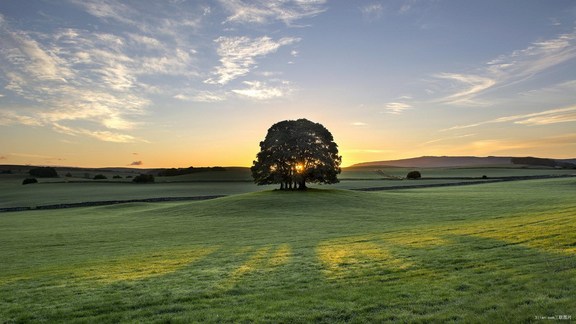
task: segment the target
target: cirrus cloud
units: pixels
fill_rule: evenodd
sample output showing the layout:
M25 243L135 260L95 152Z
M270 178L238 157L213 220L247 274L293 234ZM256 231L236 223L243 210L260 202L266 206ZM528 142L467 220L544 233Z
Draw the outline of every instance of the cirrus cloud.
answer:
M256 59L277 51L280 47L292 44L300 41L300 38L288 37L282 38L276 41L267 36L256 38L251 38L244 36L227 37L223 36L218 38L214 41L218 46L217 52L220 57L220 66L216 67L214 72L215 78L209 78L203 82L210 84L217 84L224 85L237 78L248 74L256 64Z
M385 109L391 114L399 114L407 110L412 108L413 107L409 104L401 102L390 102L385 105Z
M443 131L464 129L476 127L488 124L501 123L511 123L530 126L545 125L569 122L576 122L576 106L548 110L539 112L520 115L505 116L490 120L466 125L454 126Z
M437 89L448 89L448 94L434 100L436 102L459 105L486 105L486 101L482 101L480 97L488 91L523 83L536 77L548 70L570 60L576 59L576 27L571 32L562 34L552 38L535 42L523 49L513 51L499 56L470 72L464 73L438 73L432 76L441 82Z
M318 15L326 10L324 6L327 0L257 0L253 1L235 0L221 0L220 3L226 10L229 14L225 22L230 23L240 23L263 24L270 23L276 21L281 21L287 25L291 25L296 21Z

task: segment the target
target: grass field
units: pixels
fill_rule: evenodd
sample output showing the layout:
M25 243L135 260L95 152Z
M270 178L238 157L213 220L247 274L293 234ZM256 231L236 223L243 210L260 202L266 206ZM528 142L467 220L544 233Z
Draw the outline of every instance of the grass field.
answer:
M459 187L378 192L374 193L315 189L305 193L266 191L236 195L208 201L148 204L144 203L47 211L35 211L0 214L0 322L170 322L244 322L328 322L402 321L411 322L537 322L544 318L576 317L576 178L513 182Z
M95 173L104 173L109 179L104 181L81 178L85 172L77 171L72 172L73 177L47 178L39 179L39 184L22 186L22 180L28 176L24 173L7 175L0 175L0 208L19 207L32 207L45 205L116 200L144 199L164 197L182 197L239 194L272 189L278 186L257 186L253 184L249 169L245 168L228 168L223 172L207 172L171 177L156 177L156 183L143 185L131 183L131 178L125 178L131 173L122 173L122 179L113 179L113 175L120 175L115 171L91 172L92 177ZM488 178L519 176L552 175L575 173L574 170L503 168L438 168L420 169L424 178L421 182L382 179L382 175L375 172L376 168L366 167L344 169L340 176L341 182L333 185L310 185L316 188L351 189L398 186L412 186L416 184L437 184L462 182L461 178L480 178L485 174ZM404 168L383 168L382 171L390 176L403 177L412 169Z

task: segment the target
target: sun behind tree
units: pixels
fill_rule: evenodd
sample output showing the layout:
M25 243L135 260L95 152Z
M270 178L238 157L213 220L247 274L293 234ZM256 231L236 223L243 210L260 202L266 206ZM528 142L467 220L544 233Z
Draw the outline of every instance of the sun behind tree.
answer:
M322 183L327 184L338 183L337 175L341 172L340 166L342 157L338 155L338 147L333 138L332 134L321 124L312 122L306 119L287 120L276 123L269 128L265 139L260 144L260 151L257 155L257 160L253 162L251 169L254 182L259 185L280 184L280 189L306 189L306 183Z

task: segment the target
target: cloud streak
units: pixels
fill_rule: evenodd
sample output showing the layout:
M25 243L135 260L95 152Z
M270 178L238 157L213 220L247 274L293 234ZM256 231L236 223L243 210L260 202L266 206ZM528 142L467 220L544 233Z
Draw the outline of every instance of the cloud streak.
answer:
M214 71L215 78L206 79L204 83L224 85L237 78L248 74L256 64L256 59L277 51L280 47L296 43L301 40L299 38L287 37L282 38L276 41L267 36L256 38L250 38L245 36L227 37L221 36L214 41L218 46L217 52L220 57L220 65Z
M147 98L156 85L145 82L151 77L189 78L198 77L194 62L195 49L176 32L180 29L191 24L188 18L171 20L172 30L162 29L155 35L142 33L151 26L140 21L156 22L159 27L168 25L166 18L153 16L124 4L110 1L83 1L75 3L90 14L100 19L134 27L136 31L112 33L68 28L57 28L45 32L14 30L4 18L0 19L0 68L6 81L5 89L26 101L27 114L20 108L5 108L0 117L0 124L7 125L21 124L27 126L50 126L58 132L76 136L80 135L89 136L104 141L122 143L142 140L125 133L138 127L134 119L146 114L153 101Z
M500 123L511 123L529 126L545 125L568 122L576 122L576 106L570 106L572 107L561 108L543 111L541 112L526 114L501 117L486 121L467 125L455 126L445 130L445 131L471 128L489 124Z
M326 0L257 0L253 1L233 0L220 0L220 3L229 14L225 22L226 23L259 24L268 24L276 21L280 21L289 26L293 25L297 21L306 18L313 17L325 11L325 6Z
M236 89L232 90L232 92L243 97L258 100L265 100L284 97L288 95L292 91L289 87L289 82L285 81L281 82L280 86L271 86L266 83L258 81L245 81L242 83L248 87L241 89Z
M552 150L556 147L562 147L573 146L576 142L576 133L569 133L566 134L535 139L487 139L474 141L458 147L452 146L452 150L455 152L470 152L475 155L515 154L521 155L525 155L527 151L536 152L544 152L540 154L548 155L547 150Z
M412 109L412 106L409 104L401 102L390 102L385 105L385 108L389 114L400 114L407 110Z
M435 75L436 78L454 81L459 84L455 87L461 88L457 92L443 98L439 101L452 104L473 103L472 99L477 95L495 85L497 81L491 78L477 75L469 75L453 73L442 73Z
M479 98L488 91L498 89L527 81L550 69L568 61L576 58L576 28L569 33L561 34L554 38L542 41L534 42L527 47L495 58L471 73L439 73L432 76L437 79L450 82L447 86L445 82L438 85L443 88L452 89L451 93L435 100L437 102L460 105L473 105L484 104Z

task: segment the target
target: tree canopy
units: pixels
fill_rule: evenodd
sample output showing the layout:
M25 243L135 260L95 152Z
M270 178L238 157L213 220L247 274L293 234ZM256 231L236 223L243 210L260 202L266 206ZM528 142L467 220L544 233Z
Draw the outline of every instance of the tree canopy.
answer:
M339 182L337 176L340 172L341 156L338 155L338 147L333 138L332 134L321 124L312 122L306 119L287 120L276 123L269 128L264 141L260 142L260 151L251 169L254 180L258 185L279 184L281 189L306 189L306 183L319 183L330 184Z

